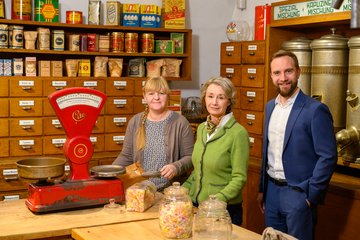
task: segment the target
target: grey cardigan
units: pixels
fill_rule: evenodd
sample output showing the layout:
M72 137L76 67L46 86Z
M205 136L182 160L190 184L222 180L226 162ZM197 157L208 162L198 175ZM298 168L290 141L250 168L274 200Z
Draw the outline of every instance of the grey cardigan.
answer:
M165 130L166 157L167 161L175 166L177 170L177 177L186 174L192 167L192 162L191 157L194 144L194 137L191 126L185 117L175 112L174 111ZM136 132L141 125L141 121L144 111L135 115L131 118L127 127L123 147L121 152L112 164L120 165L125 167L137 161L143 161L143 150L137 151L136 148Z

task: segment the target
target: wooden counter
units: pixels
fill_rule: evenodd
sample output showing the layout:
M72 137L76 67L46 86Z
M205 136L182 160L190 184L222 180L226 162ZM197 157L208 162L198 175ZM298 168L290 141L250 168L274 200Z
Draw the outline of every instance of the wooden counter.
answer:
M162 237L158 219L153 219L151 220L140 221L117 224L106 225L102 226L85 228L73 229L72 232L72 237L76 240L97 240L101 239L112 240L124 239L129 240L144 240L142 239L161 240L165 238ZM233 225L232 239L241 240L261 240L261 235L238 226Z
M157 194L156 204L145 212L143 213L131 212L117 213L115 214L105 211L103 207L94 208L79 210L59 212L55 213L37 214L32 213L25 205L25 200L5 201L0 201L0 239L12 240L25 239L31 239L63 237L70 237L72 228L89 227L110 224L158 218L159 214L158 214L161 196L161 194Z

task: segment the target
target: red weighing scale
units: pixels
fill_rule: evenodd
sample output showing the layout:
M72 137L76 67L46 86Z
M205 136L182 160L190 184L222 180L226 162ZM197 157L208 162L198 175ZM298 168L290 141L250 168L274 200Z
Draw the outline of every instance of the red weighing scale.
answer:
M65 130L67 137L64 146L64 152L70 166L70 173L66 180L61 182L49 184L42 184L30 183L28 190L28 197L26 201L26 205L32 212L39 213L100 205L108 203L110 199L115 199L116 202L123 202L125 198L123 186L123 182L117 178L97 178L89 175L88 165L89 161L92 157L93 149L92 143L90 139L90 135L99 114L104 105L106 99L106 95L99 91L86 88L75 87L58 91L48 96L50 102L56 113L61 124Z

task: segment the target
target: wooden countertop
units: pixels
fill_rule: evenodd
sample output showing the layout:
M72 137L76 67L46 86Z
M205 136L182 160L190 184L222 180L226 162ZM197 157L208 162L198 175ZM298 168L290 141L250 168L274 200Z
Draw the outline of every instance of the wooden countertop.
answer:
M159 214L159 209L161 194L159 193L156 197L156 204L143 213L133 212L116 213L116 214L105 211L103 207L69 211L41 214L35 214L30 211L25 204L25 200L7 201L0 201L0 239L14 240L23 239L27 239L46 238L62 236L70 236L72 228L89 227L111 224L158 218Z
M158 219L153 219L151 220L146 220L142 221L130 222L118 224L105 225L96 227L83 228L73 229L71 237L77 240L97 240L101 239L112 240L124 239L131 240L139 240L148 239L155 240L159 239L160 240L165 239L162 237ZM232 239L241 240L261 240L261 235L238 226L233 225Z

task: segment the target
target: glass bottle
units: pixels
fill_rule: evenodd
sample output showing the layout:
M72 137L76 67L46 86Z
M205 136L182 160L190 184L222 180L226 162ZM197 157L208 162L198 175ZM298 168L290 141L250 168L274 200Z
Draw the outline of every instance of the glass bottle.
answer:
M194 218L193 229L193 240L206 240L210 239L223 240L230 240L232 233L232 225L230 216L226 208L227 204L224 202L217 199L215 195L210 195L208 200L201 203L199 207L198 211Z
M164 196L161 202L159 218L160 228L163 236L167 238L174 239L178 239L187 238L191 237L192 231L192 224L193 216L192 207L192 202L188 194L188 190L185 188L180 186L180 182L174 182L172 185L164 190Z

